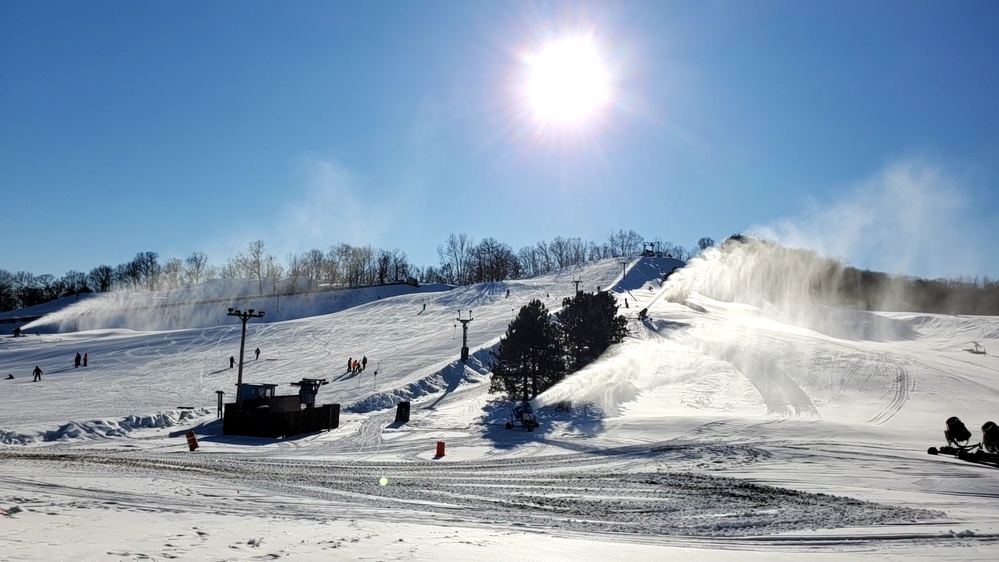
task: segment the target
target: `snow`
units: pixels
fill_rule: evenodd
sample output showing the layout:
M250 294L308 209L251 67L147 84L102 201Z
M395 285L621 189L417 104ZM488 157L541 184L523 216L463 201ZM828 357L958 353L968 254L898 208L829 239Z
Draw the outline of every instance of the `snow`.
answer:
M402 285L279 296L257 296L261 286L211 286L167 293L69 298L34 311L5 313L0 319L47 315L25 324L0 324L0 379L0 393L0 558L12 560L343 559L648 560L952 559L999 559L999 469L926 453L927 447L943 445L943 421L957 414L978 437L980 424L999 417L999 359L974 352L972 343L999 350L999 318L848 311L793 300L766 301L727 285L724 301L707 297L703 283L721 283L725 266L708 255L660 282L662 275L683 264L659 257L629 260L608 260L538 278L463 287ZM510 405L488 392L490 352L520 308L535 297L556 311L578 283L584 291L613 290L629 323L630 337L532 402L542 426L533 432L504 429ZM305 377L327 379L316 401L342 405L339 429L275 440L222 435L216 412L218 390L234 395L241 323L225 314L228 308L265 310L265 318L248 320L243 383L278 383L278 395L298 392L290 383ZM459 362L463 331L457 316L468 319L469 361ZM368 357L368 369L356 375L346 372L347 357ZM398 402L412 401L410 422L394 423ZM88 366L73 367L76 352L89 354ZM200 448L188 451L187 432L195 432ZM35 364L45 372L40 382L31 381ZM572 400L572 411L556 410L562 400ZM21 325L24 337L8 335Z

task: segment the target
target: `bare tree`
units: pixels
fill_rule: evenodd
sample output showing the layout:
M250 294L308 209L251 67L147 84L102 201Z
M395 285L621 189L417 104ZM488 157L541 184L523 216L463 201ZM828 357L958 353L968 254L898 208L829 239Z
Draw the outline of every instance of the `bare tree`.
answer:
M297 255L293 253L289 253L287 257L288 275L292 279L291 291L296 292L299 279L308 275L304 266L304 261L303 256Z
M376 257L376 279L378 284L385 284L389 274L390 266L392 262L392 257L391 253L385 250L378 250Z
M0 269L0 311L5 311L14 310L20 308L15 289L14 279L14 275L5 270Z
M391 263L390 265L391 271L390 275L394 281L405 281L410 275L410 265L408 262L408 258L406 253L398 249L393 249L391 253Z
M566 250L566 266L575 266L583 264L586 262L586 245L581 238L577 237L568 239Z
M187 285L194 285L205 281L205 275L208 264L208 259L206 254L202 252L192 252L185 260L185 267L184 271L185 281Z
M447 282L461 285L466 283L465 277L466 275L465 271L470 251L474 244L472 238L465 233L457 234L452 233L447 238L443 244L438 246L437 251L440 262L442 266L449 266L455 277Z
M611 257L626 257L638 255L642 244L644 240L638 233L633 230L626 231L619 230L616 233L612 231L608 237L608 244L612 252Z
M158 261L159 256L157 252L148 251L137 253L132 261L131 270L137 283L143 285L148 291L154 291L157 289L162 269Z
M525 246L518 251L518 261L522 268L524 275L529 277L539 275L540 273L540 261L537 254L536 248L533 246Z
M556 236L549 245L550 252L554 261L554 265L556 269L563 269L567 264L567 257L569 250L569 240L560 236Z
M276 293L278 290L279 284L284 274L284 268L276 257L268 254L264 259L263 269L264 273L264 277L270 280L272 285L271 293Z
M323 276L326 272L327 260L322 251L318 249L312 249L303 254L301 260L303 269L310 280L310 288L318 289ZM332 282L331 278L328 282Z
M91 270L87 277L89 286L94 290L98 292L107 292L111 290L113 281L113 275L114 271L112 267L107 265L100 265Z
M184 262L178 258L168 258L164 264L162 270L162 281L166 284L167 288L176 288L182 284L184 277Z
M331 245L327 251L325 267L328 279L331 284L341 284L346 281L349 282L349 266L352 255L354 251L350 245L345 243L341 243L336 245Z
M258 239L249 244L243 263L249 277L258 279L258 290L259 294L263 294L263 289L262 284L266 260L265 245L264 241Z
M544 274L552 272L554 269L554 264L553 257L548 244L546 241L539 241L535 246L537 256L539 264L539 272L536 274Z

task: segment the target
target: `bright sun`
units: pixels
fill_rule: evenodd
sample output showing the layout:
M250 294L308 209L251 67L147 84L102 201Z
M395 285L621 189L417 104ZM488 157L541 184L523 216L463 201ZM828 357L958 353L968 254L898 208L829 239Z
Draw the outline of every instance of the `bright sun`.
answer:
M606 65L590 39L586 38L568 38L547 44L536 54L527 58L528 72L525 95L535 117L539 121L560 124L580 124L596 114L611 102L611 78Z

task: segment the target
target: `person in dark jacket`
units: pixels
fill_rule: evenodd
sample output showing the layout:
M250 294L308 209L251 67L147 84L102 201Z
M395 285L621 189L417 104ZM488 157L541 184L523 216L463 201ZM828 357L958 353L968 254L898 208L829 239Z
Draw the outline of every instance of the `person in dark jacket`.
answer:
M235 364L235 360L234 356L230 356L230 369L234 367Z
M255 349L255 359L259 359L260 351L259 347Z
M33 381L41 381L42 371L37 365L33 371Z
M75 359L75 367L79 368L80 364L81 366L82 358L81 354L77 353L76 352Z
M362 371L366 368L367 360L366 356L363 356L362 358L361 365L361 369Z

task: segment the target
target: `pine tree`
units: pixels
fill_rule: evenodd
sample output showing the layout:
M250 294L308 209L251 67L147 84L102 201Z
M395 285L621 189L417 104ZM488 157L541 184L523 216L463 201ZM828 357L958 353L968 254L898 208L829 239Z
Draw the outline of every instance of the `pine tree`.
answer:
M528 400L565 377L564 352L560 334L544 304L536 298L523 307L508 327L505 336L501 338L498 350L494 355L493 374L491 390L504 392L512 399Z
M557 316L564 339L571 370L577 371L600 356L610 345L621 342L627 333L627 320L622 316L617 314L617 304L612 294L608 292L580 293L573 297L568 297L563 300L563 307Z

